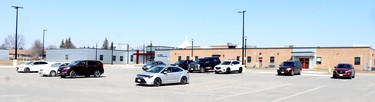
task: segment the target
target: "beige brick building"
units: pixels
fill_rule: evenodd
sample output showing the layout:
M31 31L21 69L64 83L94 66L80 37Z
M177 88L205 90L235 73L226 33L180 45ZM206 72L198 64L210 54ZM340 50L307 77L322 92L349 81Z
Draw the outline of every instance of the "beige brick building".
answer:
M369 70L373 67L375 67L375 50L368 46L361 46L359 47L290 47L268 48L247 48L246 50L245 63L248 68L257 68L261 67L263 68L274 67L278 67L283 61L290 60L300 60L303 65L303 68L308 69L318 68L319 69L325 69L332 68L339 63L348 63L353 64L356 70ZM173 63L179 60L194 59L205 57L218 56L221 60L234 59L241 60L242 50L241 48L230 48L220 47L204 48L194 47L191 51L191 46L184 49L180 49L170 50L167 52L164 51L164 53L169 53L168 58L169 63ZM193 58L191 55L193 50Z

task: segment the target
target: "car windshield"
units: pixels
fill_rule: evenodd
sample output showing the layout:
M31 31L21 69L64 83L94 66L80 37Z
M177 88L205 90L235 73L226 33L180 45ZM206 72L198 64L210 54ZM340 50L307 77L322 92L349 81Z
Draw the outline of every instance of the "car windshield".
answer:
M62 64L60 63L55 63L50 66L52 67L58 67Z
M162 69L163 71L164 67L153 67L145 71L147 72L154 73L159 73Z
M69 67L74 66L75 66L80 62L78 61L72 61L74 62L70 62L69 66L68 64Z
M281 66L293 66L295 64L292 62L283 62Z
M30 61L25 64L28 65L29 65L33 63L33 61Z
M231 63L231 61L225 61L220 64L221 65L230 65Z
M351 68L350 65L346 64L338 64L337 68L341 68L350 69Z

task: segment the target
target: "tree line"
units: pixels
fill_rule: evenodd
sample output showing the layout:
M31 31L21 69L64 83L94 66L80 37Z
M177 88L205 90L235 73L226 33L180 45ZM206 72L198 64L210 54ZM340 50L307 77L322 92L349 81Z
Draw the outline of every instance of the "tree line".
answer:
M32 52L32 56L35 57L40 57L42 53L42 51L46 51L44 50L43 49L43 43L38 39L32 43L32 47L28 50L31 50ZM15 35L8 35L4 40L2 44L0 45L0 49L16 49L15 44ZM60 44L59 48L64 49L72 49L77 48L70 37L69 38L63 39L62 40ZM18 34L17 39L17 49L24 50L25 50L24 45L25 47L25 39L23 35L22 34ZM113 47L110 46L113 46L113 42L112 41L110 45L109 42L107 38L106 37L101 47L101 49L104 49L109 50ZM44 49L55 49L58 48L54 45L49 45ZM87 47L82 47L85 48ZM96 47L91 47L94 48ZM89 48L88 46L87 48Z

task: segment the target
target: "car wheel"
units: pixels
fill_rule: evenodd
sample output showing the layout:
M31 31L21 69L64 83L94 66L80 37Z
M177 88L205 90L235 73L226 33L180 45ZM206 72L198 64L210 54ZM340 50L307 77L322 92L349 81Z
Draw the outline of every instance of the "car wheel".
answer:
M353 74L352 78L355 78L355 74Z
M242 73L243 70L241 66L238 71L238 73Z
M96 70L94 73L94 77L100 77L101 74L99 70Z
M51 71L49 75L50 76L56 76L57 75L55 71Z
M71 78L76 78L77 74L74 70L72 70L69 75Z
M187 77L183 76L180 81L181 84L184 85L188 83Z
M215 74L219 74L219 72L217 71L215 71Z
M200 72L202 73L206 72L205 71L204 67L200 67Z
M160 86L162 83L161 79L159 78L155 78L154 82L154 86Z
M25 68L24 71L25 73L29 73L30 71L30 69L29 68Z
M230 74L231 73L231 69L229 68L227 68L226 71L227 74Z
M302 71L300 68L298 75L301 75Z

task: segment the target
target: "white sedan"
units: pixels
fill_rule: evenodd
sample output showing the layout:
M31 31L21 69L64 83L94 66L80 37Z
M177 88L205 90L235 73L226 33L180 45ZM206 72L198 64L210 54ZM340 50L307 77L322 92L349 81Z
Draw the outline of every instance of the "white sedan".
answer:
M44 67L40 69L39 74L42 76L57 76L57 72L59 67L62 66L66 66L70 63L54 63L49 66L51 67Z
M47 67L51 64L47 64L49 63L45 61L31 61L27 62L27 63L16 66L17 73L18 72L22 72L26 73L33 72L38 72L41 68L46 67Z
M159 86L163 84L180 83L183 85L188 83L189 77L189 72L179 67L175 66L156 66L149 69L144 72L137 74L136 79L135 77L135 82L141 84L152 85Z
M239 62L241 61L233 60L226 60L224 61L218 65L215 66L214 70L216 74L219 73L228 73L228 74L232 72L233 71L237 71L238 73L242 73L242 71L243 71L245 67Z

